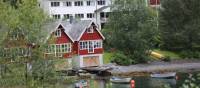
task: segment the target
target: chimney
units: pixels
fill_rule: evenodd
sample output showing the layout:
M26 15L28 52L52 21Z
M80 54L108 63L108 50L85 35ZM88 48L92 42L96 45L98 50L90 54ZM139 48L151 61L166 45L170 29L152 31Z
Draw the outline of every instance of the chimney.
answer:
M69 16L69 20L70 24L72 24L74 19L73 20L73 16Z

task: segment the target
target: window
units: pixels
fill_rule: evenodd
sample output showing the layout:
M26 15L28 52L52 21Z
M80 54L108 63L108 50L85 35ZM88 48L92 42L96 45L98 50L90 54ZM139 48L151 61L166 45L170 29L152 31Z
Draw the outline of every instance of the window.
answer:
M75 14L75 18L84 18L84 14Z
M75 1L74 4L76 6L83 6L83 1Z
M99 0L97 1L98 5L105 5L105 0Z
M102 48L102 41L100 40L96 40L98 41L94 41L94 48Z
M95 5L94 1L87 1L86 4L87 2L87 6L94 6Z
M67 53L71 52L71 43L66 43L62 44L52 44L47 47L46 52L47 53L51 54L58 53Z
M70 16L72 16L72 14L64 14L64 19L70 19Z
M50 53L55 53L55 45L51 44L53 45L48 45L46 51L46 53L52 54Z
M60 19L61 18L60 14L55 14L51 16L55 19Z
M87 16L87 18L93 18L94 16L94 14L92 13L88 13Z
M61 52L63 53L67 53L71 52L71 43L65 43L67 44L62 44L61 47Z
M88 28L87 29L87 33L93 33L93 26L92 26Z
M88 41L88 53L94 53L94 42L92 41Z
M70 1L66 1L68 2L63 2L63 5L68 7L73 5L72 4Z
M61 37L61 29L57 29L59 30L56 30L55 35L57 37Z
M80 46L80 50L83 50L88 48L88 42L86 41L80 41L79 46Z
M60 6L60 2L51 2L51 7L56 7Z
M60 53L61 51L60 45L56 45L56 53Z

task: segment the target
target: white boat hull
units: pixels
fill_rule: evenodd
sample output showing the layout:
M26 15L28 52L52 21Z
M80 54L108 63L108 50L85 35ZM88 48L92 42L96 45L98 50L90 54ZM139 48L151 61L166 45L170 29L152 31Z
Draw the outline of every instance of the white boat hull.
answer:
M156 78L173 78L177 75L176 74L175 72L168 72L166 73L155 73L151 74L151 77Z
M132 78L120 78L114 77L110 79L111 82L116 83L130 83L131 79Z

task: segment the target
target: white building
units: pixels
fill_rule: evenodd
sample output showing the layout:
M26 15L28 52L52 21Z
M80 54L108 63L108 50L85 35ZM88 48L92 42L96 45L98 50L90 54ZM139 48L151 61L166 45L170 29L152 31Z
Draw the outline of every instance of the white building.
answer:
M52 17L56 19L69 19L71 17L76 18L82 20L92 20L98 24L99 29L101 29L101 25L104 25L108 17L108 13L110 12L110 5L112 4L112 0L39 0L40 4L40 5L44 10L44 11Z

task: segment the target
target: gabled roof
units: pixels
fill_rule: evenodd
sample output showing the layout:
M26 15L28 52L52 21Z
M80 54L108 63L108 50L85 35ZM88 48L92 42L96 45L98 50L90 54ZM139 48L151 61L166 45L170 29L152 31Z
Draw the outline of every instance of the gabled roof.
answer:
M75 41L79 41L82 36L88 27L90 27L92 23L95 23L91 20L85 20L73 21L70 23L69 21L65 20L61 21L61 20L57 21L51 22L47 24L46 24L45 28L48 32L49 36L46 38L49 38L51 33L55 31L56 31L57 28L61 25L65 30L65 32L73 42ZM97 28L98 33L100 34L103 39L105 39L105 38L99 30Z

